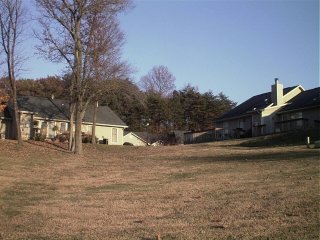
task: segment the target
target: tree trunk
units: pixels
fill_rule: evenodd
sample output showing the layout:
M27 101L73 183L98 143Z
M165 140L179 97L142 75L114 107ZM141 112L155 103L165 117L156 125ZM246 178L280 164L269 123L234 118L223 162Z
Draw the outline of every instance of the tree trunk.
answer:
M69 121L70 119L69 130L69 143L68 150L73 152L75 148L74 139L74 112L75 108L74 104L70 104L70 117Z
M75 60L74 58L75 77L74 75L75 85L75 97L76 101L75 106L75 149L74 153L79 155L82 154L82 138L81 134L82 116L82 107L83 102L82 95L82 82L83 78L82 74L83 72L82 65L83 61L82 56L82 48L80 34L81 17L80 19L79 15L75 23L74 44L75 42L74 48L75 46L74 52Z
M8 51L7 57L7 61L8 77L10 82L12 93L12 97L14 114L13 118L16 129L16 138L18 141L19 146L23 145L22 137L21 134L20 117L17 100L17 94L15 76L15 70L14 63L15 65L14 58L14 47L13 45L11 51Z
M94 103L93 114L93 119L92 134L92 144L96 144L96 116L98 104L98 101Z
M80 107L81 102L77 102L76 104L75 121L75 149L74 153L77 154L81 155L82 153L82 133L81 131L82 119Z
M20 146L23 145L22 137L21 134L20 119L20 115L18 109L17 99L16 95L16 91L14 91L13 94L13 100L14 116L14 122L16 130L16 138L18 141L18 143Z

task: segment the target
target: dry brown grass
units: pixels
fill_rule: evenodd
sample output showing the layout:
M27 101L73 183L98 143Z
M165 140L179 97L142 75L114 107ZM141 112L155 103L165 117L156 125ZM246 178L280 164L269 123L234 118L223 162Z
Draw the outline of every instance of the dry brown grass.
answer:
M162 240L175 239L319 239L319 151L301 146L270 148L246 148L235 145L236 142L229 142L182 146L147 148L99 146L93 147L86 144L84 157L77 157L51 145L38 146L27 142L23 148L18 148L14 141L0 141L0 239L157 239L159 235Z

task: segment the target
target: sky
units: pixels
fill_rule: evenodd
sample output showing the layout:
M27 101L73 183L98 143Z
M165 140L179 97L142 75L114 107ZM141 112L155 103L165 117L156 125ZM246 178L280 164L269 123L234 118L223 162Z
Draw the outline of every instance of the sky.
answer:
M175 85L178 90L189 84L198 87L200 92L205 92L210 90L215 94L222 92L232 100L240 103L254 95L270 91L275 78L279 78L280 82L286 87L301 85L307 90L319 86L319 0L168 0L135 0L133 8L120 16L120 26L125 35L126 41L123 47L123 59L129 62L136 71L132 76L133 81L137 82L155 66L160 65L167 66L176 79ZM33 46L35 41L31 36L25 48L29 59L24 66L26 70L19 76L25 78L38 78L50 75L59 75L63 66L48 62L34 54Z

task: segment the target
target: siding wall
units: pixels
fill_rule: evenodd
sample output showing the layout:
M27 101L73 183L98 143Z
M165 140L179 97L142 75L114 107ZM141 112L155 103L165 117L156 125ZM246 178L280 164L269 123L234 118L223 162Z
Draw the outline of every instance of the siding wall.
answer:
M300 129L318 127L320 126L320 108L312 108L314 109L300 110L294 111L286 113L278 114L277 117L277 121L276 125L279 132L288 131L298 129Z
M107 139L109 145L123 145L124 141L123 140L123 135L124 129L119 127L100 126L99 126L100 125L96 126L96 137L100 140ZM112 129L115 128L117 129L117 138L115 142L112 136Z
M146 146L147 144L143 141L135 136L131 133L128 133L128 134L124 136L124 143L127 142L133 144L135 146Z
M0 119L0 139L4 139L6 138L6 134L7 126L4 120Z
M33 124L32 123L32 118L31 114L28 114L22 113L20 116L21 135L21 136L23 140L27 140L30 139L31 135L31 129Z

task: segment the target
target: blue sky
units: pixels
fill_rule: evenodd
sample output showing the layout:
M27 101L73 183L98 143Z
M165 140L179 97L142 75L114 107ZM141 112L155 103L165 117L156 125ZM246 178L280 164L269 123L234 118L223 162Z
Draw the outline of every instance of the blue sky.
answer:
M127 60L136 70L132 77L136 82L155 65L166 65L176 78L177 89L181 89L188 84L198 87L201 92L212 90L215 94L223 92L233 100L239 103L254 95L269 91L276 77L287 87L301 84L306 90L319 86L319 1L305 0L298 1L286 0L253 0L249 1L241 0L213 0L209 1L183 0L134 1L135 8L120 16L121 27L126 36L126 42L123 48L123 59ZM29 71L19 74L23 77L39 78L60 73L61 67L46 62L33 55L26 66Z

